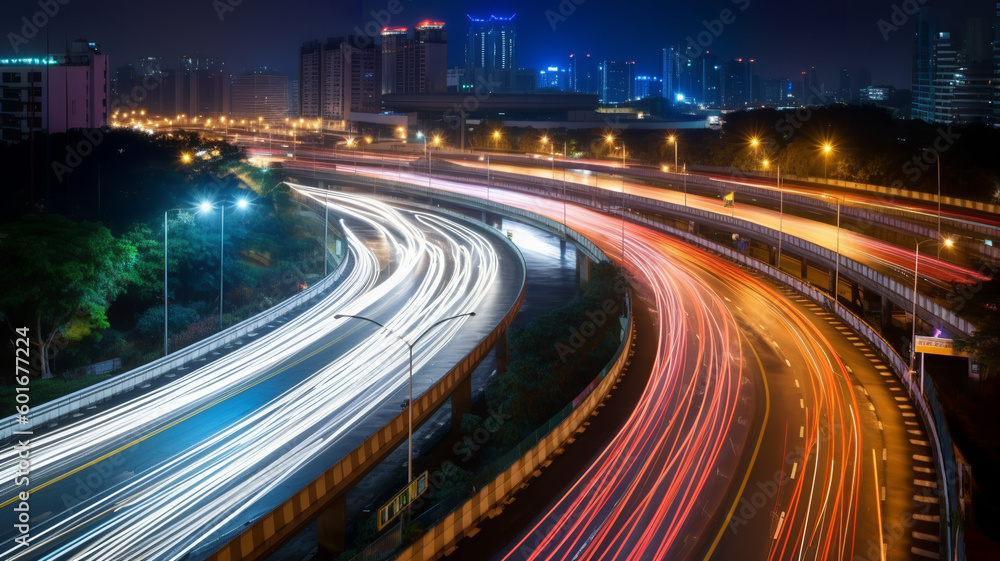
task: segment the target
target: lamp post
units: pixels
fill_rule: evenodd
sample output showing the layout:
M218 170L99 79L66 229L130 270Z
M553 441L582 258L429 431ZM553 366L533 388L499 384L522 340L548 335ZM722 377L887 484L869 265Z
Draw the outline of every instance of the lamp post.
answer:
M916 315L916 311L918 292L919 264L919 246L927 242L940 241L936 238L927 239L922 241L917 241L916 237L913 237L915 244L915 254L914 277L912 311L912 327L911 342L910 367L911 377L915 372L915 363L916 353L915 346L916 328L918 320ZM952 247L953 243L952 239L944 239L942 244L946 247ZM921 391L923 387L923 372L921 372Z
M937 235L939 238L942 234L941 229L942 219L941 196L941 154L934 150L927 148L922 148L921 151L930 151L934 153L937 166L937 211L938 215L937 220ZM941 246L938 244L937 251L937 258L940 258L940 252Z
M221 204L220 247L220 304L219 308L220 312L220 331L222 327L222 323L224 290L224 238L225 216L226 204ZM235 207L240 210L246 209L249 204L247 200L242 198L236 201ZM215 207L209 202L206 201L201 203L200 208L201 212L209 212Z
M824 181L828 181L828 168L829 156L833 150L833 147L829 143L825 143L822 148L824 155Z
M671 135L669 138L669 142L674 145L675 151L675 166L674 168L676 174L679 170L678 165L678 149L679 141L675 135Z
M168 255L168 213L174 211L180 211L186 209L177 208L164 211L164 356L169 355L168 342Z
M834 302L839 304L839 279L840 257L840 237L841 223L840 219L841 213L841 198L823 194L823 198L831 198L837 201L836 242L836 255L835 278L833 289L833 296Z
M464 317L474 317L476 312L469 312L444 318L430 325L414 339L412 343L408 341L398 333L379 322L373 319L363 316L340 314L335 315L333 319L350 318L363 320L377 325L392 334L407 346L408 350L409 374L409 395L407 403L408 417L408 484L413 481L413 356L413 349L417 342L440 324L452 320ZM411 507L407 503L407 512Z
M625 150L624 139L622 139L623 168L622 181L622 188L621 192L622 196L621 203L622 226L621 253L621 267L624 271L625 259L625 198L626 180L624 171L625 169ZM614 135L608 134L606 138L606 141L614 146Z
M777 173L776 186L779 193L779 233L777 251L777 267L780 271L781 267L782 241L783 231L783 190L781 189L780 176L780 165L776 163L776 169ZM769 168L769 160L765 160L762 162L765 169Z

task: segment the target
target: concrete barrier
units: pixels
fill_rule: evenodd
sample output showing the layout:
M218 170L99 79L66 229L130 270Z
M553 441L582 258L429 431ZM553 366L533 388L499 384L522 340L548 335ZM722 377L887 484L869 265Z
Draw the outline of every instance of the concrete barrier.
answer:
M594 390L552 431L531 448L528 453L514 461L504 472L478 491L474 496L444 518L395 558L400 561L427 561L441 558L452 550L460 540L487 518L493 518L502 512L504 504L526 484L550 457L557 453L591 416L617 382L628 362L635 335L635 327L629 309L626 335L611 363L601 374L599 383L595 385Z

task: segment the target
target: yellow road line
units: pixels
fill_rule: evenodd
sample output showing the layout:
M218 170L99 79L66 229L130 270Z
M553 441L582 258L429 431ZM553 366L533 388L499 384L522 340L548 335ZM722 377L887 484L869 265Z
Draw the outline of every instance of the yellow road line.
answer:
M765 412L764 419L751 460L740 486L739 491L728 513L724 522L704 558L705 561L709 560L721 539L723 534L728 526L749 479L753 467L762 443L763 438L766 428L769 415L770 398L766 376L761 360L758 354L751 344L749 340L741 330L741 335L747 342L756 359L762 377L764 381L765 399Z

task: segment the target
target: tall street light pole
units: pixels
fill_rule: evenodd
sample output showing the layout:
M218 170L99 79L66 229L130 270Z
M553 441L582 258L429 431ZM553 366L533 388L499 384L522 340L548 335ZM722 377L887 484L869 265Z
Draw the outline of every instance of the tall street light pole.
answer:
M834 148L828 143L823 145L824 159L824 181L828 181L828 168L829 156Z
M674 145L675 149L675 168L674 166L675 173L679 173L678 162L678 149L679 141L677 137L672 134L669 138L669 142Z
M836 304L839 304L839 280L840 254L841 206L841 198L823 194L823 198L832 198L836 200L837 204L837 216L836 227L837 231L836 246L836 256L835 277L833 289L833 299Z
M911 349L910 358L910 368L911 376L915 373L916 345L916 331L918 320L916 312L918 293L919 265L919 246L928 242L940 241L935 238L919 241L914 237L915 247L914 281L913 290L912 315ZM954 242L950 239L945 239L942 244L946 247L951 247ZM923 386L922 380L923 374L921 371L921 390Z
M777 177L776 182L776 187L779 193L779 232L777 250L777 257L776 261L778 270L782 269L781 268L782 240L783 232L783 191L781 187L780 164L776 164ZM767 160L763 160L763 165L765 169L769 169L770 162Z
M406 340L402 335L373 319L362 316L341 314L335 315L333 319L350 318L363 320L377 325L392 334L408 347L409 377L409 397L407 402L408 418L408 484L413 481L413 348L421 339L439 325L448 321L464 317L474 317L476 312L467 312L439 320L428 327L415 338L412 343ZM408 502L407 511L410 507Z
M221 210L220 243L220 304L219 308L220 312L220 331L222 327L222 319L224 307L224 243L225 213L227 204L220 204ZM239 199L236 203L236 208L240 210L246 209L250 203L245 199ZM201 212L208 212L214 208L212 204L208 201L201 203L200 208Z

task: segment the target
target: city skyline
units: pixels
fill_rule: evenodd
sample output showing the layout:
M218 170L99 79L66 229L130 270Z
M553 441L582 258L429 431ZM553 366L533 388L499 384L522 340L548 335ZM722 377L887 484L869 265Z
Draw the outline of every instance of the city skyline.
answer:
M234 76L266 67L296 79L299 47L306 41L356 33L377 34L384 25L412 28L422 20L444 21L449 32L448 67L464 66L468 16L516 15L519 68L542 70L552 66L564 67L570 53L590 53L600 60L627 60L636 62L636 75L660 75L662 49L672 45L712 51L719 59L753 58L760 78L797 78L800 72L814 67L827 89L837 90L839 68L870 68L874 84L886 84L901 89L910 89L910 64L916 19L903 4L880 6L853 0L838 6L796 6L790 2L753 3L749 0L715 0L692 6L645 5L650 15L633 24L633 11L604 10L595 4L566 2L543 5L515 0L480 10L447 0L383 2L340 2L330 5L312 1L299 2L300 9L283 11L247 3L178 1L167 9L112 0L110 11L134 13L135 25L112 24L98 12L89 12L85 6L69 3L52 16L37 17L39 3L17 0L0 8L8 27L2 56L35 56L62 51L64 42L84 37L101 45L113 68L138 62L141 57L158 55L169 69L181 55L201 53L222 62ZM953 1L944 13L957 29L967 15L991 16L989 2ZM180 29L188 49L175 47ZM799 21L823 21L823 25L792 24ZM32 19L45 25L25 26Z

